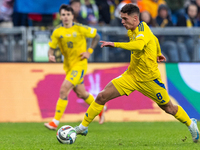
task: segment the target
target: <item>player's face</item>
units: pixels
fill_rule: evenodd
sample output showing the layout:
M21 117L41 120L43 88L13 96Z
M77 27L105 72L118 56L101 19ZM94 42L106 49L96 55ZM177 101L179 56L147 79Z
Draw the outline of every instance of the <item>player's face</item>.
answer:
M71 11L66 11L65 9L61 9L60 16L60 20L61 20L63 24L67 25L72 23L73 21L74 16Z
M127 30L132 29L130 30L134 30L137 25L136 26L137 21L136 23L137 19L138 16L135 14L128 15L127 13L121 13L122 23Z

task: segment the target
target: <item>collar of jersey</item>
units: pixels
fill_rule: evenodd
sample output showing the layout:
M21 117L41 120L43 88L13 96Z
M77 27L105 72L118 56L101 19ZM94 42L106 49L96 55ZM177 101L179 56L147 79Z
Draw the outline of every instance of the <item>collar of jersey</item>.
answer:
M76 24L73 22L72 26L74 26ZM61 26L64 27L63 23L61 23Z

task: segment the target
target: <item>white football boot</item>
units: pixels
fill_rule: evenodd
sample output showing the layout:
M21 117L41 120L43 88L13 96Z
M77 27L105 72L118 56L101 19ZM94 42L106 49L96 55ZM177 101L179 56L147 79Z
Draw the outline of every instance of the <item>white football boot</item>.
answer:
M188 128L192 136L193 142L197 143L199 139L199 131L197 125L197 120L195 118L191 118L192 123Z
M82 135L86 136L88 132L88 128L87 128L83 130L80 129L78 125L77 127L76 125L75 130L77 134L78 135Z

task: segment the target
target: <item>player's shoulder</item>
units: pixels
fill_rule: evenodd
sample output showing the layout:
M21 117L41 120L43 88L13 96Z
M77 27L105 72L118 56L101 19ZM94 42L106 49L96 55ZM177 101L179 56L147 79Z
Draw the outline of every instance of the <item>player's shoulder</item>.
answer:
M141 32L139 31L144 31L144 32L149 30L149 26L143 21L141 21L138 26L138 31Z
M60 24L56 26L53 31L55 33L57 33L61 31L63 26L64 25Z
M82 23L78 23L74 22L73 24L79 28L84 28L88 29L89 27L89 26L81 24Z
M58 25L53 29L56 30L61 29L63 26L64 25L60 24Z
M73 24L78 28L81 29L90 29L93 28L87 25L82 24L74 22Z

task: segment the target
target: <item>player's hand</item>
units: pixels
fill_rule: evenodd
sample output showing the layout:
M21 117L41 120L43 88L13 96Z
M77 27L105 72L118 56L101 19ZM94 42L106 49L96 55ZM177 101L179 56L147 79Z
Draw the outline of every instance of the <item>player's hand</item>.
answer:
M49 55L49 62L56 62L55 57L54 55Z
M101 44L102 42L101 48L106 47L114 47L114 43L112 42L100 41Z
M166 59L164 55L162 53L162 55L157 57L157 61L159 62L166 61Z
M91 54L88 52L84 52L80 54L81 60L85 59L89 59L89 58Z

